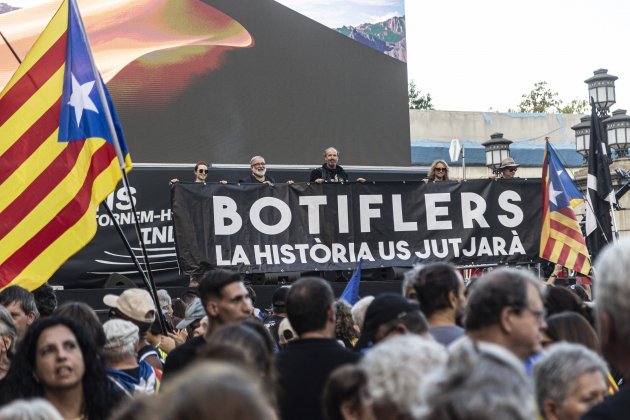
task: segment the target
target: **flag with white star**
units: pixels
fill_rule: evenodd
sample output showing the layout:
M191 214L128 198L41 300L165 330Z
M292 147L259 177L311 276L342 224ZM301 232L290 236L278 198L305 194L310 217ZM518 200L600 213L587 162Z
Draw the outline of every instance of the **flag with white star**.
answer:
M19 285L32 291L48 280L65 261L91 241L96 232L96 211L98 206L116 187L122 176L122 169L131 170L131 162L111 99L93 63L87 39L75 0L64 0L60 7L24 59L0 95L0 289L10 285Z
M547 142L543 165L542 196L543 221L541 230L540 257L547 260L585 275L589 275L591 267L590 260L584 237L581 230L573 208L584 201L583 196L564 167L552 146Z

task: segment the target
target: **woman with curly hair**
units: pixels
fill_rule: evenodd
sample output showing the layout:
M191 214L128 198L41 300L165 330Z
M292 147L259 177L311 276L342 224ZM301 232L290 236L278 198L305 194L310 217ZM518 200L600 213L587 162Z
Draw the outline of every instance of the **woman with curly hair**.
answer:
M335 309L335 331L336 339L342 342L346 348L352 349L358 338L358 334L352 314L352 307L346 302L342 300L337 300L334 305Z
M422 180L426 183L430 181L448 181L449 177L448 173L449 171L449 167L447 163L443 160L437 160L432 163L429 170L428 177Z
M3 391L0 395L0 404L5 404L17 399L42 397L50 402L64 418L98 420L108 418L110 412L120 400L120 395L114 391L106 375L105 369L96 347L89 335L73 321L67 318L52 316L54 317L39 320L30 326L13 360L8 373L3 383Z

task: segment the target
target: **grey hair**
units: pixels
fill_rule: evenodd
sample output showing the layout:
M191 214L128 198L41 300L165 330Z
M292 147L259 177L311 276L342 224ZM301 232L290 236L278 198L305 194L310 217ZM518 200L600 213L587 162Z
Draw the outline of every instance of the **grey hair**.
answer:
M401 412L415 418L416 414L420 412L424 404L423 391L426 378L433 372L445 365L448 357L446 349L441 345L429 339L413 334L407 334L394 337L381 342L367 352L361 363L368 377L368 390L376 404L393 405Z
M0 409L0 420L63 420L63 418L54 406L49 402L42 398L34 398L29 400L23 399L18 399L6 405Z
M630 313L627 309L630 305L630 239L626 238L616 243L608 246L599 254L594 264L594 291L596 316L600 317L603 312L607 312L613 321L616 335L626 346L630 346Z
M4 336L6 335L11 337L11 345L8 350L9 357L13 356L16 344L17 332L16 326L10 313L4 306L0 305L0 335Z
M597 372L601 373L605 382L607 378L607 368L603 360L593 351L580 344L563 342L559 342L551 347L534 365L534 378L536 399L540 412L543 413L543 405L546 400L551 400L560 405L566 399L576 380L581 376L588 373Z
M261 159L265 160L263 156L255 155L257 156L253 156L250 160L250 166L254 163L252 162L258 158L262 158Z
M401 293L404 296L408 298L407 294L407 290L411 287L413 287L415 280L418 275L426 266L423 264L416 264L411 269L404 273L402 284Z
M103 324L103 329L107 340L103 350L103 354L106 360L111 362L118 361L130 356L135 358L137 356L136 347L139 341L138 327L133 322L120 319L111 319ZM116 333L120 333L123 332L123 337L115 337ZM131 337L127 340L124 336Z
M325 156L328 151L332 149L333 151L334 149L336 153L337 151L337 155L340 156L340 154L338 150L334 147L332 146L330 146L326 148L323 151L323 155Z
M351 311L355 324L360 328L358 329L363 330L363 326L367 309L374 299L374 296L366 296L361 299L354 304Z
M496 419L527 420L536 418L536 412L530 388L522 362L506 349L497 345L488 343L476 343L465 337L453 345L447 366L431 377L425 386L427 404L421 418L425 420L454 420L465 419L469 420Z

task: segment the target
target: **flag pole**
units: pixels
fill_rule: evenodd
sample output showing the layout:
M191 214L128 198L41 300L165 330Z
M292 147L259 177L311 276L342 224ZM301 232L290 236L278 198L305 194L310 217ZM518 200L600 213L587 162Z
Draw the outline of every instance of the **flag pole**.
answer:
M463 181L466 181L466 172L465 153L465 145L462 144L462 175Z
M616 220L614 206L613 201L611 197L609 197L610 210L611 214L613 229L614 236L613 237L613 241L614 243L618 242L620 238L619 236L619 232L617 222ZM611 196L614 197L614 188L612 192L611 191Z
M125 161L110 111L108 102L105 94L101 77L96 66L84 26L75 0L69 0L69 4L78 18L77 20L80 27L80 32L87 47L86 49L89 57L93 73L95 77L95 82L101 103L102 103L105 116L119 163L122 176L123 185L129 197L132 197L129 181L125 169ZM138 240L140 244L149 280L148 287L154 301L158 318L163 334L168 332L165 319L161 309L147 251L142 236L138 220L134 201L130 199L131 208L133 213L134 226Z
M2 38L18 62L19 63L21 64L22 62L18 55L12 46L2 32L0 30L0 37L2 37Z

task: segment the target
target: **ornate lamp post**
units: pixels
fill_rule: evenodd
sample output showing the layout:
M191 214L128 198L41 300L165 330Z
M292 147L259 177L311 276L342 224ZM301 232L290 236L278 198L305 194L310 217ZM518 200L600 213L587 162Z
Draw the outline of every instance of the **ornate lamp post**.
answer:
M590 145L590 133L591 129L590 124L590 116L585 116L580 119L581 122L571 127L575 131L576 147L576 151L583 156L585 165L587 161Z
M619 77L607 74L607 69L599 69L594 71L594 75L588 79L584 81L588 86L589 92L589 104L591 97L594 101L600 117L608 117L608 111L612 105L616 103L615 86L615 81Z
M630 145L630 116L626 115L626 110L620 110L622 109L613 111L612 117L606 119L602 122L605 126L608 138L608 145L617 152L617 157L626 157L628 154L628 148Z
M501 161L505 158L510 156L510 151L509 147L512 142L513 141L503 138L503 133L495 133L490 136L490 139L482 144L485 148L486 166L492 170L494 174L498 175L500 172L499 168Z

